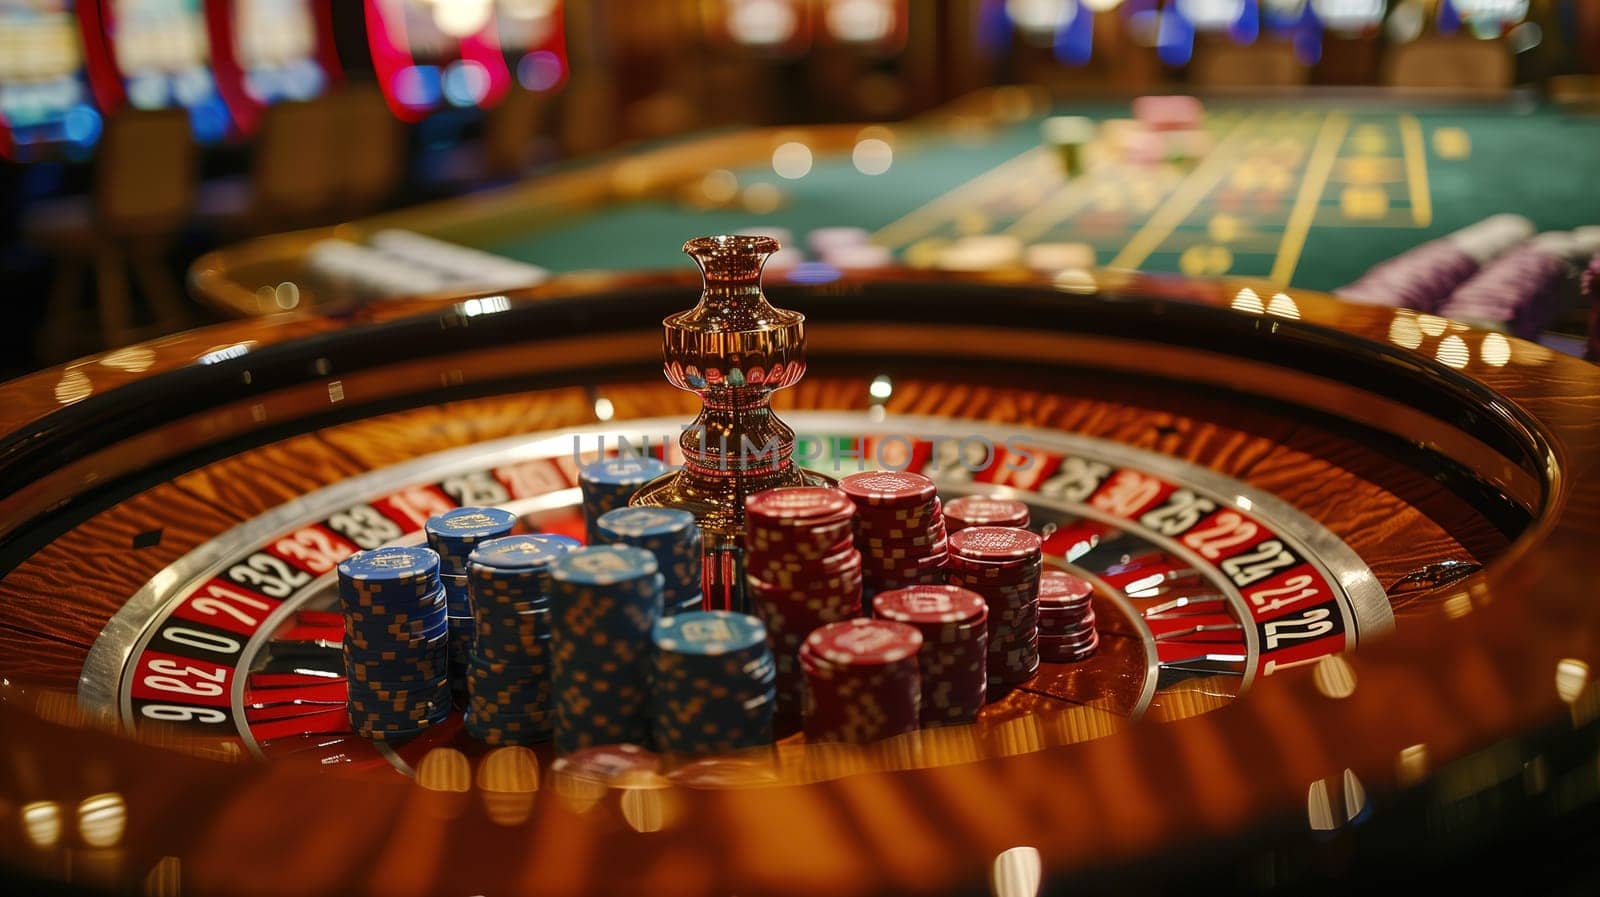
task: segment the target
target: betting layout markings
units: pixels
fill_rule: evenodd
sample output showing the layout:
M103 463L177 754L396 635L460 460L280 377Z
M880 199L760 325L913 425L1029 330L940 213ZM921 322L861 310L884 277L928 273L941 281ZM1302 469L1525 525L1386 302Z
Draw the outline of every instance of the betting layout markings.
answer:
M1110 267L1137 268L1167 240L1208 194L1214 190L1242 156L1247 139L1261 130L1262 116L1257 113L1248 116L1222 139L1124 246L1111 262Z
M1159 205L1159 197L1168 194L1181 180L1170 168L1128 164L1120 162L1108 162L1089 169L1083 176L1067 181L1043 202L1010 224L1003 232L1027 242L1036 241L1048 235L1054 239L1087 241L1103 249L1105 241L1088 229L1070 229L1060 234L1053 233L1082 214L1092 203L1102 212L1119 211L1131 199L1136 214L1150 211L1140 207L1142 187L1148 190L1152 206ZM1224 139L1240 125L1240 118L1230 110L1207 116L1207 125ZM1113 236L1117 246L1122 244L1120 228Z
M1052 160L1047 147L1034 147L920 206L872 234L872 242L894 249L901 248L956 220L962 212L988 199L1004 195L1017 189L1018 184L1029 180L1028 174Z

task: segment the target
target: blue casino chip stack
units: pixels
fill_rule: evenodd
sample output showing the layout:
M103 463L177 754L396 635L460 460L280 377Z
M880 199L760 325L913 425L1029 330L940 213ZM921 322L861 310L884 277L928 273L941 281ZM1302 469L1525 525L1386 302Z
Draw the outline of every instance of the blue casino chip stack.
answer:
M757 617L726 611L692 611L661 619L653 630L651 717L656 746L661 753L688 754L723 753L770 744L773 739L773 715L776 698L776 671L764 624Z
M551 706L551 657L550 566L562 556L582 547L577 540L550 533L492 539L481 543L468 557L467 580L475 621L474 638L468 666L468 697L465 727L472 736L488 744L526 744L549 739L553 725Z
M633 546L609 545L591 547L566 554L551 564L551 647L556 749L563 754L592 746L621 743L649 744L649 672L654 624L661 618L663 581L654 554Z
M584 465L579 471L579 482L582 495L588 543L592 545L602 542L595 528L599 517L608 511L627 506L634 493L650 481L672 469L661 461L647 456L629 456L601 460Z
M384 740L406 738L447 718L452 708L448 671L449 642L446 595L439 578L439 555L426 547L389 547L356 553L338 565L339 595L345 622L344 655L348 686L348 712L352 729L365 737Z
M605 512L595 521L594 528L602 543L624 544L646 549L655 555L665 582L663 597L663 613L669 616L686 611L698 610L702 604L703 537L692 513L681 509L646 507L624 507Z
M463 507L429 518L424 527L431 548L440 555L440 577L446 589L450 638L450 680L453 693L460 699L467 695L468 664L475 631L475 623L468 593L466 574L468 557L475 547L484 541L509 535L518 520L514 514L497 508Z

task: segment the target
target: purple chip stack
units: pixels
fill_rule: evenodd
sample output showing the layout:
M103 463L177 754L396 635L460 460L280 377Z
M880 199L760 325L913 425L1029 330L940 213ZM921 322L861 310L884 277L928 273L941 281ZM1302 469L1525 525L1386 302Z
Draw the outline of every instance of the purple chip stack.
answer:
M1582 275L1581 288L1583 296L1589 300L1588 319L1588 342L1585 356L1588 361L1600 362L1600 253L1596 253L1589 261Z
M1445 240L1435 240L1421 245L1374 267L1353 283L1337 290L1336 294L1349 301L1378 305L1433 311L1441 300L1478 270L1478 263L1455 245Z
M1474 276L1457 288L1437 310L1441 316L1481 325L1503 326L1515 336L1535 340L1557 314L1561 290L1573 268L1560 253L1552 234L1528 242L1493 260Z
M1340 297L1353 302L1407 308L1428 312L1436 311L1452 292L1479 271L1480 266L1531 236L1533 224L1521 215L1501 214L1489 217L1437 240L1430 241L1375 266L1354 282L1335 291Z

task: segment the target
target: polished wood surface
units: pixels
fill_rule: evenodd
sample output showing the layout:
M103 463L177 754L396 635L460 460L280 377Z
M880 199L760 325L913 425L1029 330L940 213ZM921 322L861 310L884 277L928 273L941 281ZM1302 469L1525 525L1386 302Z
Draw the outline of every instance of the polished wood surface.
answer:
M858 894L980 888L1001 852L1023 845L1039 850L1046 875L1122 866L1185 844L1225 845L1248 833L1311 843L1319 814L1307 797L1359 780L1359 799L1397 811L1399 797L1459 807L1553 746L1571 743L1600 710L1589 672L1600 662L1600 611L1593 602L1594 540L1600 529L1600 373L1538 347L1440 321L1436 335L1410 338L1415 315L1293 293L1294 316L1230 309L1245 283L1095 275L1093 297L993 279L895 275L800 294L813 321L813 393L795 389L794 403L865 394L845 368L925 364L935 351L947 358L947 377L896 376L896 410L1039 421L1195 459L1281 495L1336 530L1371 562L1383 581L1444 553L1491 560L1485 571L1408 606L1395 633L1355 654L1260 681L1247 699L1172 725L1138 725L1102 739L1086 717L1025 717L1005 737L1011 756L986 757L955 735L929 734L900 749L931 752L954 765L851 776L797 787L715 790L656 781L583 799L546 773L522 820L508 824L464 757L444 752L422 758L417 784L310 775L286 765L228 766L97 732L54 701L27 710L34 691L16 684L4 708L0 797L10 806L118 793L126 807L126 831L108 859L70 832L60 847L30 849L20 813L6 813L0 854L17 867L114 868L114 881L138 881L175 857L186 891L239 893ZM447 304L389 305L345 322L290 318L232 325L151 348L150 364L136 374L91 358L80 364L91 395L62 405L60 384L84 385L61 368L7 387L9 432L0 460L32 464L29 450L97 419L98 406L163 373L192 370L199 355L242 338L290 350L305 333L361 335L413 314L439 332L469 325ZM0 497L11 544L19 544L50 507L71 506L86 481L116 482L137 469L327 411L329 376L312 368L270 384L63 461L61 471ZM515 300L552 311L538 348L439 353L336 372L352 410L424 390L481 391L513 374L534 377L580 364L646 364L656 350L647 328L612 327L572 342L558 330L566 283ZM1315 424L1323 414L1345 417L1525 497L1531 524L1508 545L1437 481L1385 460L1387 449ZM912 284L925 292L916 323L877 317L874 285ZM986 283L985 329L944 317L945 294ZM255 496L267 503L328 475L298 469ZM559 401L487 415L491 426L526 427ZM1212 396L1120 381L1139 370L1212 391ZM185 475L213 490L189 495L234 503L247 491L203 478L204 465ZM89 638L89 612L61 611L61 644ZM1018 361L1034 365L1036 382L985 382L986 374ZM160 484L144 491L151 509L118 523L127 534L160 515ZM316 449L361 468L356 440ZM639 386L652 414L669 411L677 397ZM471 423L424 428L449 445ZM920 352L893 346L931 333L945 339ZM1122 314L1148 321L1148 328L1107 332ZM399 430L370 441L392 459ZM368 424L388 427L408 414L449 416L431 407ZM5 614L40 596L7 595ZM200 519L223 526L239 509ZM259 476L259 461L233 461Z

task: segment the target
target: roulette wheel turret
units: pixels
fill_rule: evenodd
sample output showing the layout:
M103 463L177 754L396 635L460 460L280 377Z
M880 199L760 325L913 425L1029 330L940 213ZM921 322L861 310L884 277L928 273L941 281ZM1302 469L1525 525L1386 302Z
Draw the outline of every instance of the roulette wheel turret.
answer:
M668 316L663 322L664 371L670 384L701 396L702 409L678 439L684 466L643 487L630 501L634 505L679 507L693 512L702 530L711 537L707 542L708 588L719 604L740 605L737 585L742 578L737 556L744 529L744 498L767 489L831 483L828 477L793 464L794 433L769 407L772 392L798 384L805 371L804 315L770 306L761 289L761 273L767 257L779 250L778 242L770 237L725 235L689 240L683 247L700 269L705 284L695 308Z

